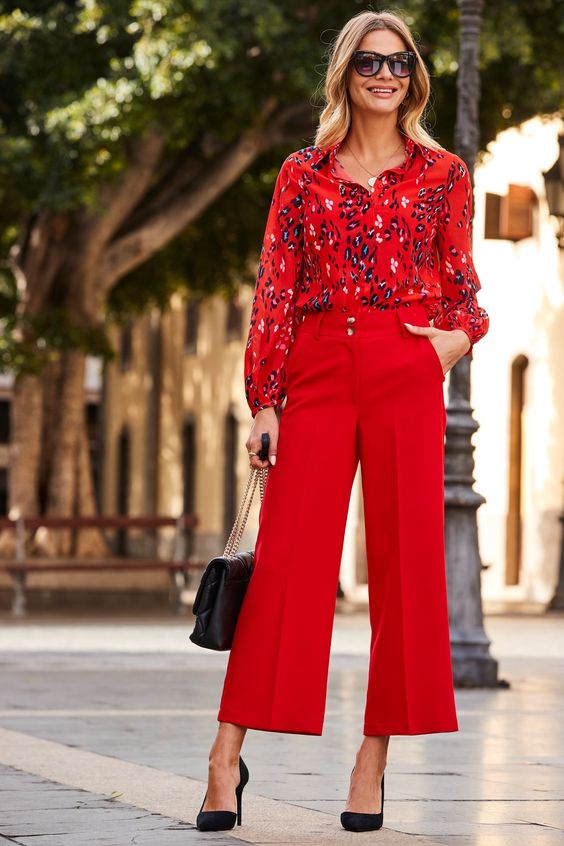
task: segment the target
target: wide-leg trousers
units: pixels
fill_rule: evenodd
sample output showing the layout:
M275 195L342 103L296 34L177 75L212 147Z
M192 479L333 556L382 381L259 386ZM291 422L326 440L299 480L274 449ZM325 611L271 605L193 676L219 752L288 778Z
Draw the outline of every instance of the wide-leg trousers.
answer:
M456 731L458 727L454 696L449 634L444 537L444 441L446 422L441 361L428 337L412 334L403 324L431 325L421 303L383 311L362 309L356 304L346 311L303 313L287 363L287 399L280 415L277 463L269 468L259 519L254 568L241 611L228 661L217 719L260 730L321 735L324 721L331 642L339 573L351 488L360 461L364 507L371 639L363 731L364 735L398 735Z

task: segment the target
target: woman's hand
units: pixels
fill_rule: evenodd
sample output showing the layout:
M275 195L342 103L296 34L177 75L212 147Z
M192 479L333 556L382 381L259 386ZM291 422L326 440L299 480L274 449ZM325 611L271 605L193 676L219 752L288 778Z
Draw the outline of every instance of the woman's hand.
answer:
M261 410L255 415L252 427L245 445L248 452L252 452L259 453L262 448L261 435L267 431L270 437L269 456L268 460L260 460L257 455L249 455L250 467L260 469L276 463L279 423L274 407L270 407Z
M433 345L441 363L445 375L468 350L471 344L468 335L462 329L444 330L428 326L419 326L406 323L404 324L412 334L426 335Z

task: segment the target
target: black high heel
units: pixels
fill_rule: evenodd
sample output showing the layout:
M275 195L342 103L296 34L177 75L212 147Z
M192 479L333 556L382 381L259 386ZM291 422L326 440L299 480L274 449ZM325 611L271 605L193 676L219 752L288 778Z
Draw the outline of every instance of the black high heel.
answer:
M365 813L345 811L341 813L340 819L342 825L346 830L360 832L374 830L381 828L383 824L384 790L384 772L381 781L381 811L378 813ZM353 767L351 775L355 768Z
M220 810L202 811L207 795L207 790L196 820L196 826L200 831L227 830L233 828L236 822L241 826L242 818L242 792L249 779L249 771L241 756L239 756L239 763L240 781L236 788L237 812Z

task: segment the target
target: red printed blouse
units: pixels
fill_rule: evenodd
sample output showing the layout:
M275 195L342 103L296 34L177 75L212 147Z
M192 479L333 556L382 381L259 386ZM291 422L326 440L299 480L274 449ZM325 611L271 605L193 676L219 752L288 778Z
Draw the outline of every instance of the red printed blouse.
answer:
M464 329L473 345L486 334L490 320L485 310L477 304L476 293L481 287L473 264L471 242L473 212L472 189L468 171L462 158L444 149L434 150L405 137L406 156L400 165L380 172L372 191L351 179L336 157L342 141L326 149L311 145L290 154L283 162L275 184L260 255L244 361L245 393L253 418L259 410L271 406L278 408L285 398L285 362L294 341L297 325L304 312L334 309L344 310L358 299L362 308L382 310L421 302L436 329Z

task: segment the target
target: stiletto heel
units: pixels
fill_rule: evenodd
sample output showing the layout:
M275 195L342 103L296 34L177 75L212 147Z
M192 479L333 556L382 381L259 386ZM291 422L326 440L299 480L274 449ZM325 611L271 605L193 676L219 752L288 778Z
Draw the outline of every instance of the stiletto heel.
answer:
M237 825L242 825L242 790L237 792L236 791L237 805Z
M383 824L384 794L384 772L381 781L381 811L378 813L364 813L345 811L341 813L341 824L346 830L360 832L374 830L381 828ZM351 774L354 770L354 766Z
M242 777L240 783L236 789L237 809L237 824L241 826L242 820L242 793L243 789L249 778L249 774L245 764L242 762L243 769L243 773L245 773L245 778Z
M196 820L196 827L202 831L210 831L227 830L233 828L236 822L241 826L242 818L242 792L249 779L249 771L241 756L239 756L239 766L240 778L239 783L236 788L237 812L218 810L202 811L207 795L207 790Z

